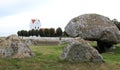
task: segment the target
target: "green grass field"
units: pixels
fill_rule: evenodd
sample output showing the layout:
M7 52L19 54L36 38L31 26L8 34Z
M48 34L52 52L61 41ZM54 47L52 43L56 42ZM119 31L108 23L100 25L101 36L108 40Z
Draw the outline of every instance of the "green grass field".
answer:
M16 59L7 58L3 59L0 59L0 70L120 70L120 49L120 45L117 45L118 47L114 50L113 51L102 54L105 61L106 62L102 64L98 63L74 63L66 62L59 59L61 58L59 58L62 51L64 47L64 45L59 45L57 46L30 46L30 47L35 54L35 57L30 58ZM92 43L92 45L96 45L94 44Z

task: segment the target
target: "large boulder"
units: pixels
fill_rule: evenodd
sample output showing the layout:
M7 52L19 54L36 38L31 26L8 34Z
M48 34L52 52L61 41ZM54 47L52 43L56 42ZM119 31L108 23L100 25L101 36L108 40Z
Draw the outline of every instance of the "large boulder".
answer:
M98 52L97 50L90 46L90 44L86 41L82 39L79 37L80 38L71 39L68 41L65 42L68 43L66 47L64 49L61 55L61 59L64 60L72 62L103 62L103 58L102 57Z
M11 36L6 37L8 38L0 38L0 58L7 58L5 57L14 58L21 58L30 57L34 56L34 54L26 43L23 42L19 37L15 35L11 35Z
M95 14L83 14L85 15L81 15L77 17L76 17L71 20L70 21L65 28L65 32L69 35L73 37L78 37L78 36L86 40L96 41L98 42L98 46L101 48L104 48L104 50L101 51L105 51L105 49L104 47L112 47L113 44L120 43L120 32L119 30L113 22L107 17L101 15Z

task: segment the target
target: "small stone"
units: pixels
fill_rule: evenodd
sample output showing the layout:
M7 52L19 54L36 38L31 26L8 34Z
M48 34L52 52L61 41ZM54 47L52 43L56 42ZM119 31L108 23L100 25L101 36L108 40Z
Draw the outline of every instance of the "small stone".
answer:
M101 62L99 63L103 62L103 58L102 57L98 52L97 50L90 46L90 44L86 41L80 38L75 38L77 39L69 40L69 43L67 40L68 43L66 47L64 49L61 55L61 59L64 60L72 62Z

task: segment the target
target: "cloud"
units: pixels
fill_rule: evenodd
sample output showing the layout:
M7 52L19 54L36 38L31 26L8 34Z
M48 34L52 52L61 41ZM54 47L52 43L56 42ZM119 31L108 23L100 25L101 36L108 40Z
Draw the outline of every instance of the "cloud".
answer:
M0 17L2 17L9 16L9 15L21 13L26 11L30 11L36 7L38 6L42 6L44 2L45 3L47 1L41 0L0 0L0 11L1 9L0 13Z

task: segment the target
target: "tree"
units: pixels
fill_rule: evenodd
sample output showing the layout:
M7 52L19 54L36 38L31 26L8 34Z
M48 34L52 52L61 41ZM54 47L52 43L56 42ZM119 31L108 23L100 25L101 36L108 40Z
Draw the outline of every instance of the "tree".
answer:
M56 34L58 37L62 36L62 30L59 26L56 30Z
M29 30L28 33L29 36L32 36L32 30Z
M49 35L50 37L54 37L55 35L55 29L54 28L50 28L49 31Z
M24 31L24 36L27 37L28 37L28 33L25 29Z
M17 32L18 36L22 36L21 31L19 31Z
M21 36L24 36L24 30L21 30Z
M34 36L35 34L35 30L33 28L31 31L31 36Z
M45 33L45 37L50 37L49 31L50 30L46 28L44 32Z
M56 34L58 38L59 36L59 40L61 40L62 34L63 33L61 28L59 26L56 30Z
M21 30L21 35L23 40L24 33L24 30Z
M44 34L44 30L43 29L39 29L38 34L42 37L46 36Z
M39 36L38 30L35 30L35 34L38 38L38 34Z

